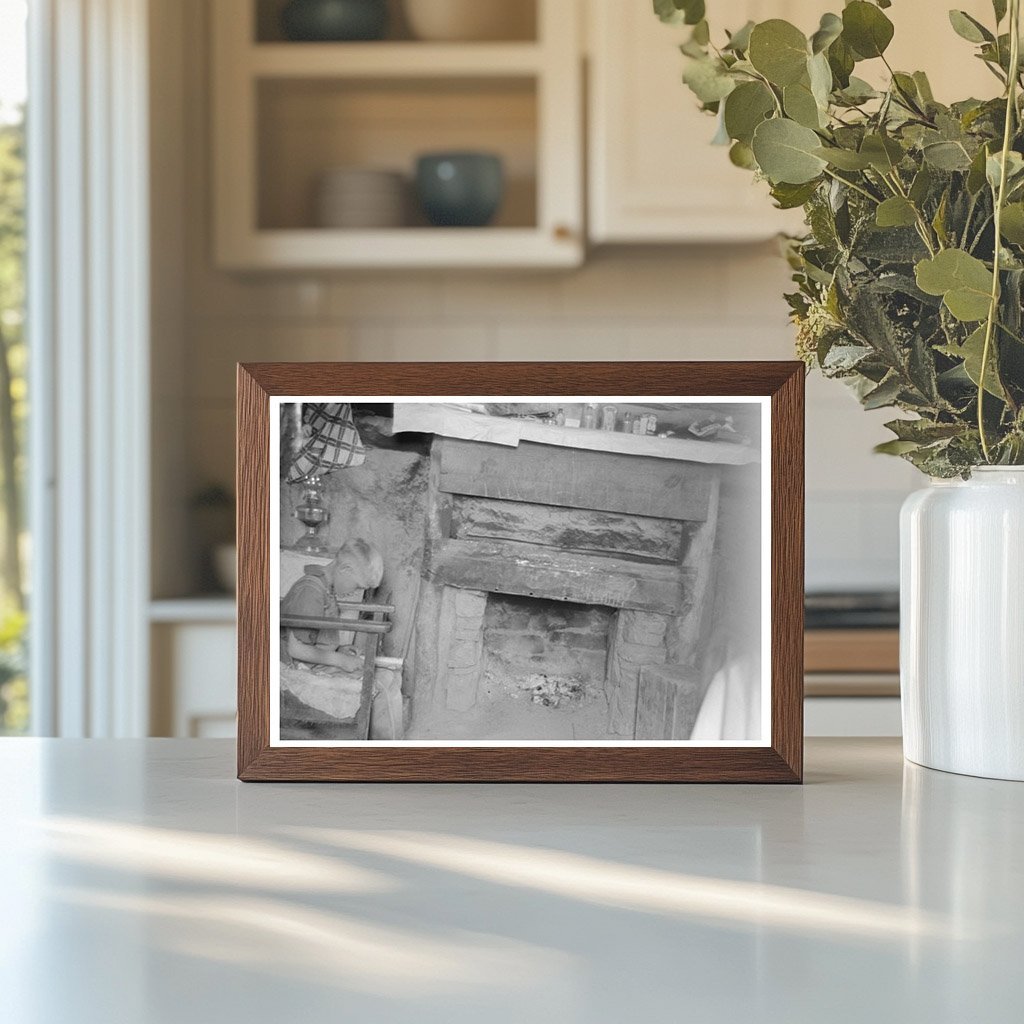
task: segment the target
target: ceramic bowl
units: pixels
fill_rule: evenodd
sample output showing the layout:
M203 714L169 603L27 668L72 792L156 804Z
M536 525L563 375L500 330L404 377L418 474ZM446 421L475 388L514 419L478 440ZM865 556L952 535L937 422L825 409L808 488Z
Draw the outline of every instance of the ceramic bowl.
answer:
M316 223L322 228L359 229L398 228L406 223L408 189L406 177L396 172L363 168L336 168L325 173L320 180L316 197Z
M474 41L519 40L535 38L535 0L404 0L404 9L409 26L416 38L426 41Z
M286 38L293 41L368 41L382 38L387 28L388 16L387 0L291 0L283 9L281 15L282 28Z
M502 159L494 154L478 152L449 152L422 155L417 162L416 181L417 194L426 217L434 226L479 227L490 223L499 210L504 194L504 173Z

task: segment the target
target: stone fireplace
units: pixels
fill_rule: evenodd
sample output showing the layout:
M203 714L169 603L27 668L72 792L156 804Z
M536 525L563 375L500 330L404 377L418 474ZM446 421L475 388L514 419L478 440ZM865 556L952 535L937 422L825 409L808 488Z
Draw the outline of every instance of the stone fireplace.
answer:
M662 665L688 687L692 704L698 641L713 582L713 556L719 492L719 466L695 461L523 441L517 447L437 435L431 447L427 538L414 645L413 736L430 737L439 722L466 721L465 736L507 739L687 738L693 723L678 714L663 684L641 717L643 668Z

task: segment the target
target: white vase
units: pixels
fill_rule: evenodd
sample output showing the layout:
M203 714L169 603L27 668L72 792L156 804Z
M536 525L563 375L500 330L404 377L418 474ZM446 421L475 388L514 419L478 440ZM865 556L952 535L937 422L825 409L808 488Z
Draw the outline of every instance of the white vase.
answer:
M900 651L904 750L906 758L924 766L962 774L1024 781L1024 467L985 467L975 470L971 480L937 481L906 499L901 516L901 610Z

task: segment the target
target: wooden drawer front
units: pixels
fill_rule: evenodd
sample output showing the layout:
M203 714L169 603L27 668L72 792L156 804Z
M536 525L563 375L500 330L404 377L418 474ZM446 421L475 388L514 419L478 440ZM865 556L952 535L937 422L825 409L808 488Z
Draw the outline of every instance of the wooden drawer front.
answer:
M435 441L441 451L439 488L448 493L685 521L704 521L708 514L711 483L716 469L705 464L576 449L525 442L507 449L497 445L445 438Z
M611 555L656 564L681 565L690 528L678 521L583 509L574 509L524 502L456 495L452 501L451 536L455 539L492 539L522 542L583 554Z
M815 629L805 631L805 653L804 658L805 672L840 673L884 673L897 674L899 670L899 632L894 629Z

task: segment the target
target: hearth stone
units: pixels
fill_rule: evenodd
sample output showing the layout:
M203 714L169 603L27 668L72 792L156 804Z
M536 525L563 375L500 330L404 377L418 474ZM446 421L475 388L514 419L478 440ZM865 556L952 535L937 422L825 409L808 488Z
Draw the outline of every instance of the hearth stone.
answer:
M470 709L476 704L485 657L483 635L484 616L487 603L487 593L450 588L451 593L445 596L450 599L454 616L453 633L447 656L447 671L446 704L450 709L462 711Z
M664 664L668 658L665 640L669 621L665 616L625 609L618 614L609 657L607 680L609 708L609 731L615 735L630 738L634 736L639 677L641 668L646 665Z

